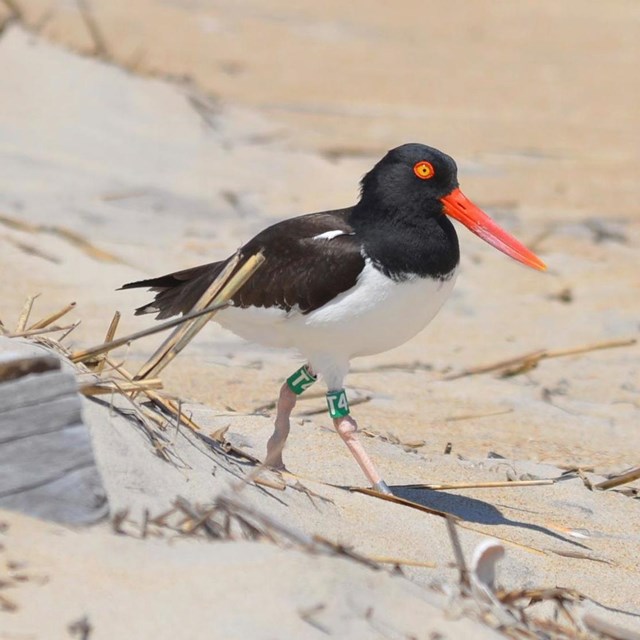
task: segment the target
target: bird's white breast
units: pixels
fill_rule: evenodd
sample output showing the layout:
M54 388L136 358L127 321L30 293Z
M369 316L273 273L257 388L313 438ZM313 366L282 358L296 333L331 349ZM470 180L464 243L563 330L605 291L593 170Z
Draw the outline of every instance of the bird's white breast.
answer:
M346 362L353 357L379 353L401 345L419 332L431 321L450 294L455 283L456 271L447 280L413 277L401 282L393 281L378 270L368 260L355 285L315 311L305 314L294 308L287 312L276 308L230 308L218 313L215 319L222 325L243 338L271 346L294 348L313 362L319 358Z

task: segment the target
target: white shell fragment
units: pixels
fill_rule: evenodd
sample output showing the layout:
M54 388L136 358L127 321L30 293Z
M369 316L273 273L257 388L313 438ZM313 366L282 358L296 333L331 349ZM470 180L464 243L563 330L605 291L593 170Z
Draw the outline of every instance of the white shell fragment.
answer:
M504 546L500 543L494 540L489 539L482 542L475 548L471 562L470 575L474 587L479 587L481 591L487 591L492 594L495 589L496 567L497 562L504 557L505 551Z

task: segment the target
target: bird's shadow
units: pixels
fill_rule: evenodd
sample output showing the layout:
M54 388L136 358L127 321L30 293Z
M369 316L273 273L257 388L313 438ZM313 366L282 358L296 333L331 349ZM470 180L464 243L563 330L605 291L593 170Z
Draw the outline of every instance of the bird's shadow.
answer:
M423 506L441 511L460 517L463 521L487 525L506 525L535 531L586 550L591 550L588 546L559 534L544 526L510 519L505 517L498 508L491 504L477 499L445 492L438 490L410 488L402 485L396 485L391 487L395 496L419 504Z

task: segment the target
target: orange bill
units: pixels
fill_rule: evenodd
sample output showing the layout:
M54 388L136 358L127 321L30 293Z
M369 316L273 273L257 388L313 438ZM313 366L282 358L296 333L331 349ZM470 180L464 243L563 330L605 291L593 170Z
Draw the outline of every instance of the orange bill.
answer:
M460 189L456 188L449 194L441 198L446 214L454 218L463 224L475 234L503 253L528 266L538 270L546 270L546 265L532 252L499 226L486 214L463 194Z

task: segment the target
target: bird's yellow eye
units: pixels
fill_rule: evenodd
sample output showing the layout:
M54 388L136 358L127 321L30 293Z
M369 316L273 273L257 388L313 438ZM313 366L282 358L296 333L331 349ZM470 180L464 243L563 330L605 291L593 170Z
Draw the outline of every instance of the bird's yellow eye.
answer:
M426 161L420 161L414 165L413 169L416 176L421 179L424 180L430 179L434 176L435 172L432 164Z

